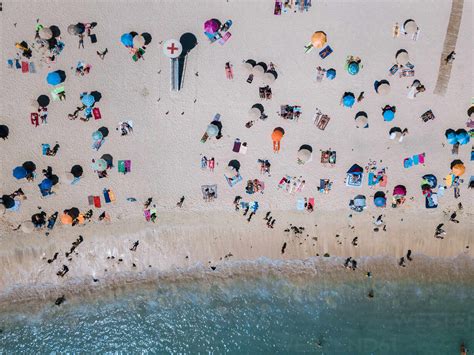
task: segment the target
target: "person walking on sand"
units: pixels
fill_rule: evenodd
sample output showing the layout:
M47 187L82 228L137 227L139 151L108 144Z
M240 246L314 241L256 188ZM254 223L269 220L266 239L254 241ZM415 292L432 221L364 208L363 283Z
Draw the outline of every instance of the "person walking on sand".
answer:
M446 65L448 64L452 64L452 63L455 59L455 55L456 55L455 51L451 51L445 59Z
M135 241L131 249L129 250L133 251L136 251L139 244L139 242L137 239L136 243Z
M83 50L84 48L84 34L79 34L79 43L78 48L80 49L82 45Z
M393 31L392 29L393 34L393 38L395 38L399 37L400 31L400 27L398 23L397 21L393 27Z
M212 173L214 171L215 165L215 160L213 156L208 162L209 169Z
M108 53L108 49L106 48L104 51L100 52L98 51L96 52L98 56L99 56L101 60L104 60L105 55Z
M177 207L182 208L185 198L183 195L180 199L181 200L177 203Z

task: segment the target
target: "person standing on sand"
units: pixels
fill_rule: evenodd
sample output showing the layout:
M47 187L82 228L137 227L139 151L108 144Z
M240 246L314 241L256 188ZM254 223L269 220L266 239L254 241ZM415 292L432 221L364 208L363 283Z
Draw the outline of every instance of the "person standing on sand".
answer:
M456 55L455 51L451 51L448 55L445 60L447 66L447 64L452 64L452 63L455 59L455 55Z
M399 37L400 31L400 27L398 23L397 21L393 27L393 31L392 29L393 34L393 38L395 38Z
M185 198L183 195L180 199L181 200L177 203L177 207L182 208Z
M84 34L79 34L79 43L78 48L80 49L82 45L83 50L84 48Z

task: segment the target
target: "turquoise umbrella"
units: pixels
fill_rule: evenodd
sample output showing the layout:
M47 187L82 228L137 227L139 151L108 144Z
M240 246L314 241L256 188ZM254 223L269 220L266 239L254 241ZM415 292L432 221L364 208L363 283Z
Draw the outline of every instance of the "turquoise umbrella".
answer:
M346 93L343 97L343 105L346 107L352 107L355 102L355 98L354 94L350 93Z
M93 96L89 94L82 96L81 102L87 107L91 107L95 102L95 100L94 96Z
M352 75L356 75L359 71L359 64L356 62L350 62L347 68L348 73Z

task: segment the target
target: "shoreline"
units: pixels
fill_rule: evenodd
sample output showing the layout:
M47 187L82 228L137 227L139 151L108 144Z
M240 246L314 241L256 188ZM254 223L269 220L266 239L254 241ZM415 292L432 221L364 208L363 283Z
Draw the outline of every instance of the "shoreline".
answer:
M460 256L453 258L434 258L417 254L415 259L405 268L398 267L395 258L379 257L366 257L359 260L359 268L353 272L342 267L343 258L335 257L318 257L302 260L271 260L263 258L253 261L223 262L215 271L203 265L198 265L185 269L177 269L166 271L148 270L141 272L120 272L108 275L95 284L90 278L79 278L71 279L61 285L45 284L38 286L15 287L0 296L0 312L5 314L21 310L21 312L34 312L49 304L54 304L55 299L64 295L70 304L78 304L92 300L114 298L129 294L145 292L159 288L176 287L188 285L211 288L217 285L225 285L240 281L247 282L265 279L270 281L277 279L285 279L296 285L303 285L309 282L316 282L328 287L344 283L366 283L369 290L375 282L379 286L384 283L397 282L419 283L424 285L436 283L474 285L474 258L466 256ZM367 270L373 275L369 280L366 275Z

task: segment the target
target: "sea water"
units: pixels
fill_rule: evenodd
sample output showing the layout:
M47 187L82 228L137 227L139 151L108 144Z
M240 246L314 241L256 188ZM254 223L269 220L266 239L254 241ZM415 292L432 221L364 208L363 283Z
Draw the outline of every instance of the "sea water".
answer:
M78 301L67 301L59 307L49 303L34 312L19 311L0 314L0 353L66 353L115 352L248 354L263 353L380 354L458 354L460 342L464 342L474 348L474 285L469 286L451 283L441 284L423 284L408 281L392 282L352 282L319 283L309 279L307 283L272 277L247 280L241 278L227 282L213 281L205 284L196 282L161 284L145 290L136 290L118 295ZM369 289L374 289L374 298L368 298Z

